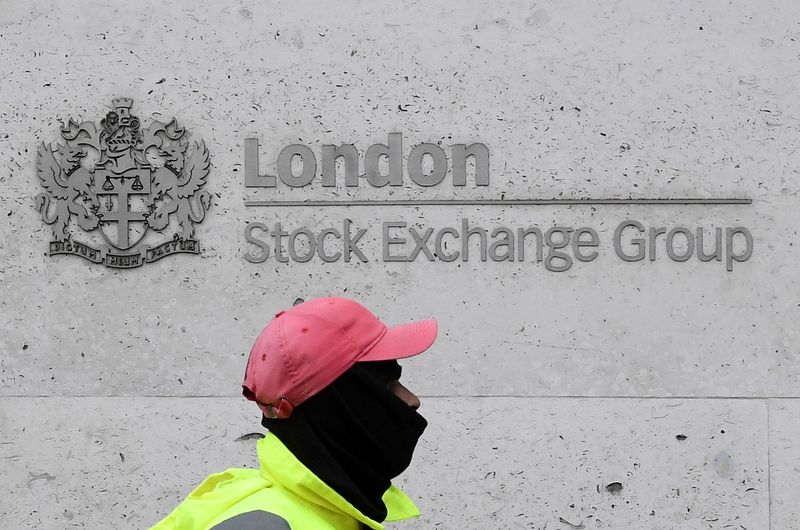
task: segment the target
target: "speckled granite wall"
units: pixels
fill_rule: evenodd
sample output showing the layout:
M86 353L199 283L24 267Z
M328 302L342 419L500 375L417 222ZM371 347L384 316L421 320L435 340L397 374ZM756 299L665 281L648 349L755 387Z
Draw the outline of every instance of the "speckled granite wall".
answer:
M238 397L246 354L266 319L298 298L338 294L357 298L391 324L434 315L443 332L431 352L406 363L406 384L420 394L431 424L414 463L402 482L424 511L421 519L396 528L612 528L617 529L800 528L798 457L800 269L797 231L800 8L794 1L697 4L679 1L430 3L378 2L5 2L0 13L0 235L0 472L8 488L0 498L1 528L146 528L165 514L209 472L256 463L252 442L236 439L259 428L257 410ZM52 233L35 208L37 147L57 141L62 120L100 121L122 95L145 124L174 117L210 150L210 211L195 233L202 255L174 255L132 270L115 270L74 256L47 256ZM324 144L354 143L360 153L402 131L404 157L419 142L451 144L485 142L491 153L491 186L454 188L449 175L439 186L367 187L244 189L244 138L259 138L261 171L273 172L282 147L305 143L318 157ZM555 273L532 261L381 261L381 222L397 219L417 228L459 226L463 219L483 227L592 227L599 236L598 258ZM753 255L728 271L724 261L670 260L659 245L658 258L626 263L613 253L613 230L628 218L650 227L746 227L753 236ZM369 230L361 245L369 262L247 262L244 229L249 222L318 229L342 226L345 219ZM753 204L716 205L434 206L247 208L245 200L358 200L660 198L668 197L741 197Z

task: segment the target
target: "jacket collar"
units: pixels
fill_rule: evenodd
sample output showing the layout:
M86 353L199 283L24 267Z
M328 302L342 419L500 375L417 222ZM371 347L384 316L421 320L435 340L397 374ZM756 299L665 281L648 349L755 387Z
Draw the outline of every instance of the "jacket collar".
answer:
M281 485L308 501L332 510L346 514L375 530L380 530L384 528L382 524L366 516L316 476L290 452L288 448L273 434L268 432L265 437L258 442L257 448L261 474L271 478ZM393 484L382 496L387 509L387 521L403 520L419 516L420 512L408 496Z

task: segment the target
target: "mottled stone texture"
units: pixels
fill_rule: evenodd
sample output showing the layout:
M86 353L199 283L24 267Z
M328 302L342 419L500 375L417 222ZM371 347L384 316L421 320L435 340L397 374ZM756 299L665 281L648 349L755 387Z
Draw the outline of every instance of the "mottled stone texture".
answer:
M769 401L770 462L771 472L771 529L789 529L800 528L800 504L798 500L798 488L800 484L800 421L800 400L779 399Z
M390 324L435 315L443 332L431 353L406 363L406 384L424 396L432 424L407 485L426 515L406 528L671 528L799 528L796 415L800 366L800 249L797 233L800 4L790 0L725 3L641 0L615 2L298 2L4 1L0 15L0 464L10 494L0 495L0 528L144 528L178 501L205 473L254 462L251 444L234 440L257 426L256 416L238 398L246 354L265 321L297 299L331 294L357 297ZM67 256L46 256L51 233L33 206L39 185L34 167L37 145L56 141L62 119L100 120L118 96L130 97L142 122L175 117L211 152L211 211L197 230L202 256L173 256L133 271L116 271ZM299 141L319 156L323 144L355 143L360 152L402 131L405 157L417 142L485 143L491 151L491 187L453 189L450 176L433 188L343 188L244 190L242 144L246 135L260 138L262 171L273 172L281 147ZM380 222L395 219L417 227L459 226L462 218L482 227L589 226L598 230L599 258L556 274L533 262L381 262ZM653 227L746 227L754 234L754 256L727 273L724 263L668 260L622 262L609 245L615 226L629 218ZM243 229L251 221L311 228L341 227L344 218L369 229L362 246L369 263L247 263ZM752 206L617 206L313 208L245 208L245 199L636 198L640 197L750 197Z
M423 518L397 527L414 528L569 528L564 521L590 528L767 528L769 519L767 404L759 400L538 398L423 398L422 410L430 422L411 467L399 484L418 502ZM256 407L237 398L140 398L4 398L0 411L3 477L13 496L0 499L0 516L14 528L145 528L164 515L210 472L257 465L252 432L262 432Z

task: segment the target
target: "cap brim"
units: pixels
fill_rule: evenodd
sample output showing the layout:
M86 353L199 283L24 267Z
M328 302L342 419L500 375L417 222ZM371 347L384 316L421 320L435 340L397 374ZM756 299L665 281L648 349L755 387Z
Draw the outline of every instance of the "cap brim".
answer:
M438 332L438 325L436 320L424 320L387 328L387 332L383 336L359 361L374 361L393 360L411 357L420 354L429 348L435 340Z

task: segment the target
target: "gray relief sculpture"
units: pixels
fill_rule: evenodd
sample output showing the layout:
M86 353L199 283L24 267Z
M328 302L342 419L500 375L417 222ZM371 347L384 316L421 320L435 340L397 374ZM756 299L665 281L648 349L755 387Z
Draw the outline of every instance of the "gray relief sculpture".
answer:
M203 189L210 171L209 153L203 141L195 142L190 151L186 132L174 119L167 124L154 120L146 129L140 129L140 120L130 112L133 102L131 98L117 98L112 101L114 108L101 121L99 127L88 121L77 123L72 120L61 129L62 142L54 148L43 143L38 147L36 171L44 191L36 196L37 208L46 224L53 225L54 239L49 246L49 255L70 254L114 268L134 268L176 253L200 254L200 245L194 238L195 224L202 222L211 203L211 194Z

